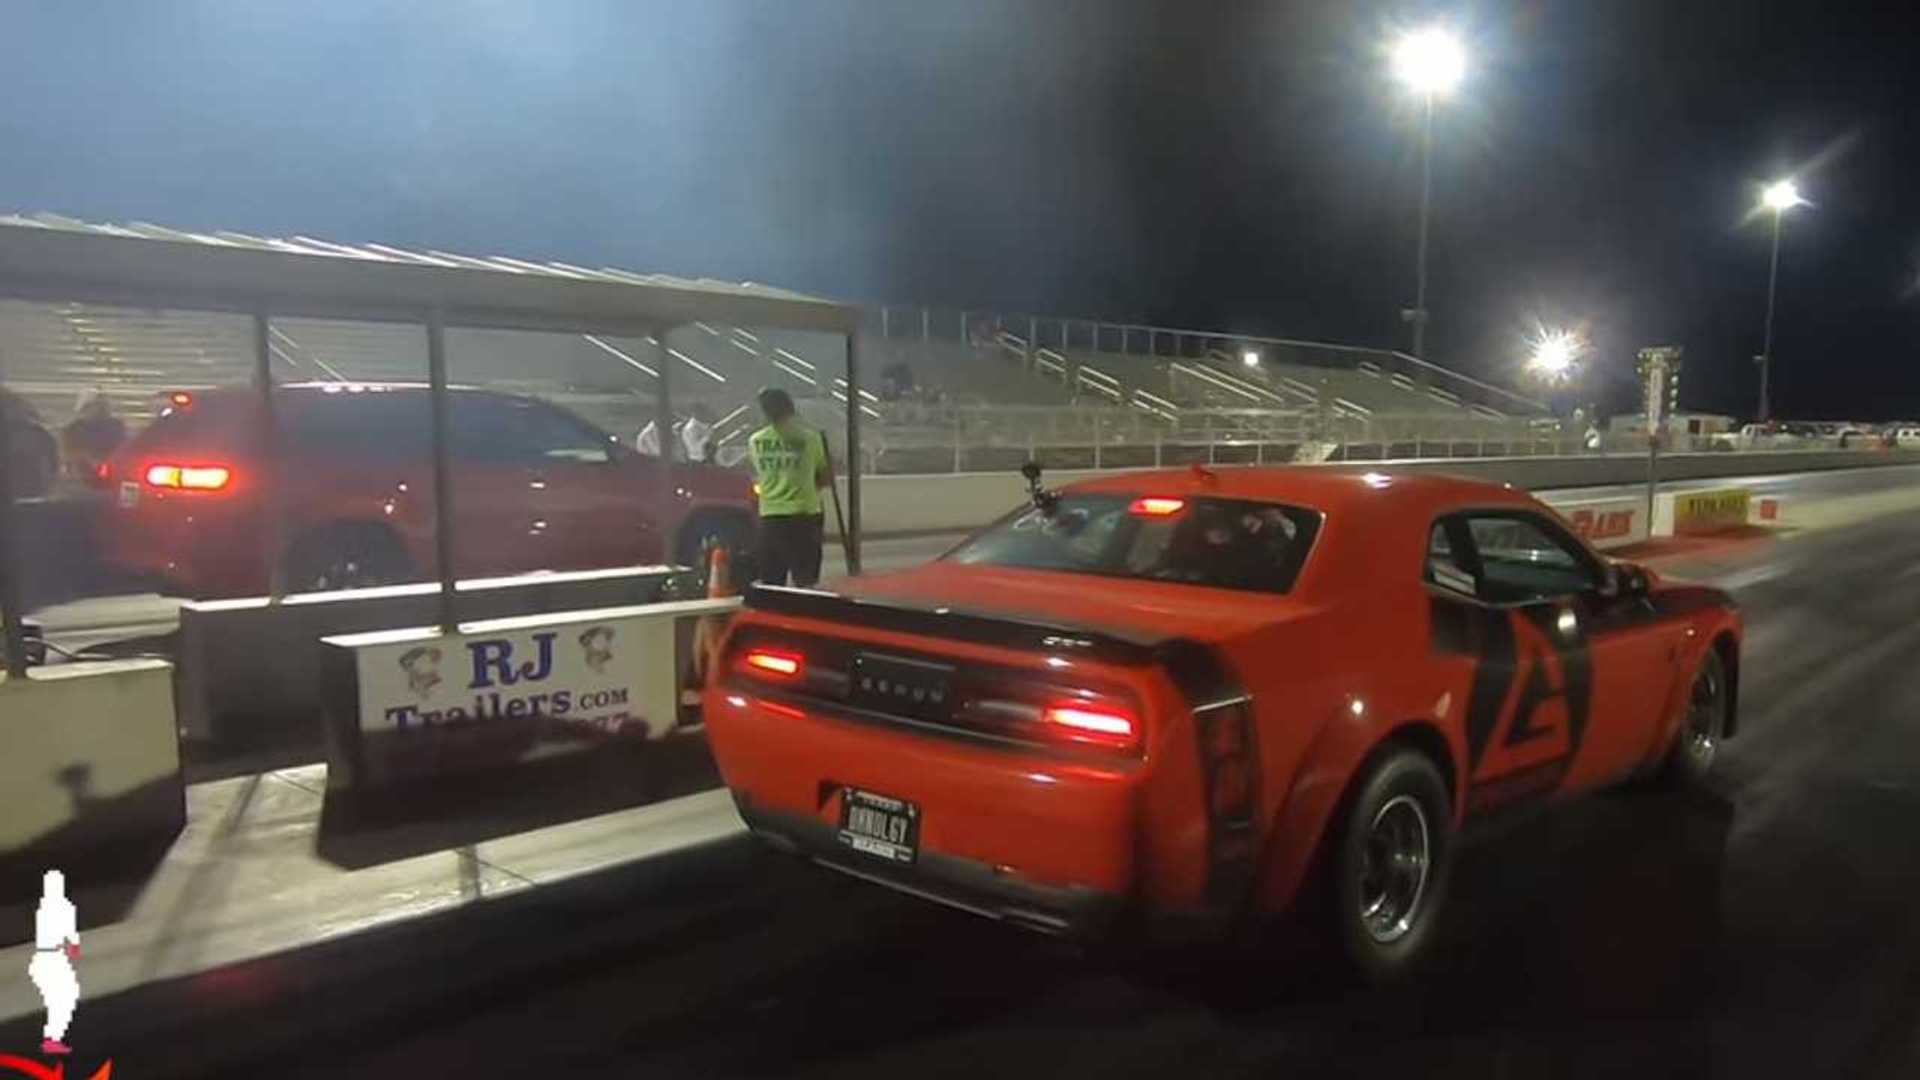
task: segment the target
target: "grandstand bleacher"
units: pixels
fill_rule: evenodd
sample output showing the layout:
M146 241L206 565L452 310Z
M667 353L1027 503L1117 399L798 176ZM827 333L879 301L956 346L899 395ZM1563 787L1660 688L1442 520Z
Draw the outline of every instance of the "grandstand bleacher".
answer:
M1196 332L1047 320L919 311L891 319L883 308L877 325L862 338L860 410L870 433L864 466L884 471L1002 467L1010 455L1047 452L1097 465L1163 462L1168 456L1204 452L1206 460L1285 458L1305 446L1372 447L1375 456L1426 444L1508 446L1545 410L1522 397L1388 351ZM655 420L659 366L670 365L675 412L711 423L723 461L736 460L758 418L752 395L766 385L791 391L806 419L837 435L848 407L843 339L825 334L694 323L674 330L662 348L652 339L448 328L448 376L455 382L541 396L568 406L626 440ZM165 392L253 382L253 321L244 315L10 301L0 304L0 381L54 427L70 418L80 393L97 389L135 429L153 418ZM268 344L274 376L285 381L423 382L427 371L424 327L419 325L276 318L270 323Z

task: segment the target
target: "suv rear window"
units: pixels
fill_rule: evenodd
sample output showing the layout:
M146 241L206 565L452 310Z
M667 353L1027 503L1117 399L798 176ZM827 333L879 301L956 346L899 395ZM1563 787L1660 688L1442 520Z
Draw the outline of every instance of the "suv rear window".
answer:
M254 434L253 423L256 416L252 403L236 397L205 395L188 407L168 407L151 423L130 440L128 445L136 449L167 452L232 453L247 450Z
M1107 494L1064 495L1051 513L1030 507L998 522L945 556L959 563L1040 569L1283 594L1293 587L1322 521L1319 512L1289 505L1210 497L1180 499Z

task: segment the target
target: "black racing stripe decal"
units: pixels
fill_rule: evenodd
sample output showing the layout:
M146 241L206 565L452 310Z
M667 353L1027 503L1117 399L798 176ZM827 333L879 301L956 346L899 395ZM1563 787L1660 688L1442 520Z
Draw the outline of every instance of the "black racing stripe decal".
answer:
M1589 724L1593 691L1593 671L1592 654L1584 622L1576 620L1569 631L1560 628L1561 609L1545 606L1524 609L1523 614L1538 632L1542 648L1531 656L1531 673L1511 731L1532 730L1533 717L1539 706L1557 696L1563 701L1568 723L1568 761L1577 756ZM1553 690L1546 675L1548 653L1553 655L1560 669L1562 684L1558 691Z
M1473 666L1464 720L1467 745L1468 809L1475 812L1524 798L1551 793L1567 773L1585 738L1591 719L1593 664L1587 629L1582 622L1563 623L1565 608L1547 603L1512 609L1493 608L1434 595L1430 600L1431 646L1437 654L1470 657ZM1560 732L1558 713L1564 714L1565 751L1541 762L1534 746Z
M1227 909L1249 895L1257 862L1259 834L1256 818L1262 776L1250 696L1216 650L1188 639L1178 639L1160 647L1161 661L1191 710L1202 773L1208 824L1208 870L1205 894L1209 906Z

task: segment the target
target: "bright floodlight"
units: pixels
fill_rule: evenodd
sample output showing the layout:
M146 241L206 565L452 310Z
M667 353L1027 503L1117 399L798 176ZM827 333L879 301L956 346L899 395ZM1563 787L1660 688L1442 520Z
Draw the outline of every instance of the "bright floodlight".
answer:
M1568 331L1544 332L1535 343L1528 364L1529 369L1537 376L1549 382L1559 382L1570 378L1581 349L1581 343L1577 335Z
M1260 355L1258 351L1249 349L1243 352L1242 357L1243 364L1248 367L1257 367L1260 362Z
M1763 191L1763 205L1777 213L1800 205L1804 202L1794 182L1789 178L1770 185Z
M1464 76L1465 62L1464 52L1459 40L1452 34L1440 28L1428 28L1404 34L1394 45L1392 51L1392 66L1395 76L1409 88L1422 95L1437 96L1451 92Z

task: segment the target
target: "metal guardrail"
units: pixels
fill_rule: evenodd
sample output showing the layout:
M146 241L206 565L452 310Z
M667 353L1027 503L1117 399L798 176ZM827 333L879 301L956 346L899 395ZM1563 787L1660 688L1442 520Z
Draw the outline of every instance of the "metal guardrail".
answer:
M863 468L873 474L932 474L1006 470L1032 459L1055 468L1131 468L1189 464L1276 464L1333 461L1581 456L1645 457L1645 435L1607 433L1592 441L1587 432L1557 421L1436 414L1375 415L1324 407L1320 409L1186 408L1169 413L1143 407L1025 407L894 404L884 424L876 425L862 454ZM1673 435L1663 445L1663 452L1787 452L1834 449L1874 449L1872 441L1804 438L1756 440L1729 435Z

